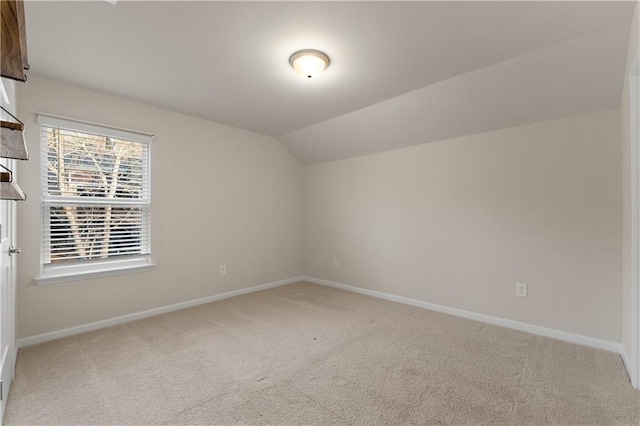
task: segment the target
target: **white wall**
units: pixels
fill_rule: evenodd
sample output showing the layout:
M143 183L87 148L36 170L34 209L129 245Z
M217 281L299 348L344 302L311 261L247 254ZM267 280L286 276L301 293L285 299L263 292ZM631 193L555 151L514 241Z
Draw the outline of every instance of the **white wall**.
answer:
M317 278L616 342L621 340L621 187L620 112L613 110L430 143L372 155L306 167L304 171L305 187L306 275ZM529 283L529 298L515 297L515 282ZM331 260L340 257L341 267L333 268Z
M630 79L631 68L636 55L640 55L640 8L637 4L634 15L629 36L627 63L625 70L625 78L622 93L621 113L622 133L622 166L623 174L622 178L623 192L623 214L622 218L623 228L623 263L622 324L622 344L629 361L637 358L638 354L635 354L632 345L633 320L631 307L632 303L632 286L637 283L631 283L631 243L630 239L631 233L631 187L630 164L631 160L630 153L630 116L631 112Z
M19 244L23 251L18 263L18 337L22 338L104 319L301 275L301 211L302 205L301 166L276 139L56 82L30 74L28 83L20 86L18 93L19 114L26 123L26 134L32 161L20 165L20 183L29 200L19 204ZM156 268L149 272L38 287L32 281L40 272L39 254L40 240L39 128L35 121L37 111L153 133L155 137L152 148L152 249ZM223 277L218 274L219 264L226 264L228 273Z
M15 87L16 83L15 80L7 79L9 78L1 78L3 86L4 86L5 92L10 103L7 106L3 101L1 105L14 114L16 114L16 108Z
M617 342L622 341L621 222L620 112L616 110L550 121L442 141L366 156L301 168L276 139L33 76L18 91L19 114L27 123L27 138L33 160L20 165L20 182L30 199L19 205L19 244L23 250L18 262L18 334L21 338L304 274L309 276ZM150 272L39 287L31 280L40 273L39 144L35 112L44 112L155 133L153 149L153 252L157 267ZM528 282L530 294L526 300L514 297L514 282ZM217 266L226 263L229 275L219 277ZM333 256L341 258L341 268L332 267Z

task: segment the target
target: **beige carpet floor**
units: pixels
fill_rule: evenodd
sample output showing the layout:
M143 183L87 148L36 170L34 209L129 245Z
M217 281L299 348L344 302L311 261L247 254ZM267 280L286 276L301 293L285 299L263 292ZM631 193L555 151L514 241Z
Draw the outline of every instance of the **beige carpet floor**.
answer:
M6 425L23 424L146 424L319 424L455 424L573 424L640 424L640 394L631 387L620 357L615 354L308 283L298 283L21 349L5 416Z

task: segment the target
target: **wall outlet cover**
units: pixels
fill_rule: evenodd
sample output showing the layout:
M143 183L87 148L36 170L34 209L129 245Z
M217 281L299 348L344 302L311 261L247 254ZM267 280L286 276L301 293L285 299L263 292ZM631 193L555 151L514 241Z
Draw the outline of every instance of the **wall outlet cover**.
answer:
M521 297L528 297L528 285L525 283L516 283L516 296Z

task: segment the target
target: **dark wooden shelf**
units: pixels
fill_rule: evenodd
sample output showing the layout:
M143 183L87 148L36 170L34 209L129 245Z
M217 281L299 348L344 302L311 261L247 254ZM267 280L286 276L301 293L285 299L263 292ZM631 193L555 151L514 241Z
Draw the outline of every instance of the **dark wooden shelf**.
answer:
M2 28L0 32L1 42L1 48L0 69L2 77L8 78L25 82L26 78L25 70L29 69L27 54L26 33L24 9L24 5L22 0L1 0L0 16Z

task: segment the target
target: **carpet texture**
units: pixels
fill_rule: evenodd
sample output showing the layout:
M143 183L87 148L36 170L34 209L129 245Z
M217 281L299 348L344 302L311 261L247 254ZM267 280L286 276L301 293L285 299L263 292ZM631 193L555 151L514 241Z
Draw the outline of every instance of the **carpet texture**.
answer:
M307 424L455 424L569 424L573 425L640 424L640 393L631 388L620 355L309 283L297 283L21 349L15 379L9 396L5 424L83 424L277 424L284 425Z

